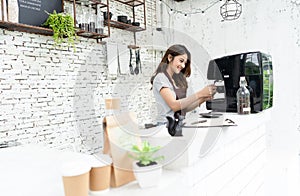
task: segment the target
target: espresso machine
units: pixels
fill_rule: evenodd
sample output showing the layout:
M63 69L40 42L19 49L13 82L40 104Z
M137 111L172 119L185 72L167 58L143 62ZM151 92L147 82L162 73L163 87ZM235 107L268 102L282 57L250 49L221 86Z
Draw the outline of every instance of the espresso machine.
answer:
M240 76L245 76L250 93L251 109L251 113L256 113L266 109L272 107L273 103L273 75L272 60L270 55L260 52L248 52L244 53L236 54L210 60L208 67L207 79L212 82L217 86L217 92L212 100L206 102L206 108L209 110L223 112L237 112L237 103L236 94L239 87Z

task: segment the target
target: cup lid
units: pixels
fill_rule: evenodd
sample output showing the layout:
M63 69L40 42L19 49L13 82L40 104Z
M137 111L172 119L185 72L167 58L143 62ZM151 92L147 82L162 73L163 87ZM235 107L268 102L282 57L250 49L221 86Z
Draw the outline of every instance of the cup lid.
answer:
M91 167L102 167L106 166L111 165L112 161L111 157L109 155L105 154L94 154L96 155L92 155L89 163L91 164Z
M61 169L62 176L75 176L83 174L90 171L91 167L87 162L83 161L70 161L62 164Z

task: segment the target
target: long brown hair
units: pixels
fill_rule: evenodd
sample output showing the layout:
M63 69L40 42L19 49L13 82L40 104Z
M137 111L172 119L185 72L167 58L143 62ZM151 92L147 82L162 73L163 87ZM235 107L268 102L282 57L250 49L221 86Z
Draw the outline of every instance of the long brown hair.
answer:
M187 48L186 47L182 45L177 44L170 47L169 47L162 59L159 65L156 70L153 74L150 80L150 82L153 86L153 81L157 74L160 73L166 73L167 75L166 70L167 68L169 63L170 63L168 59L168 55L170 55L173 57L172 60L177 56L186 54L187 56L187 62L185 63L185 67L181 70L179 74L175 74L175 72L172 77L175 82L176 86L180 87L181 88L187 88L188 86L186 78L190 76L191 72L191 65L190 67L191 61L191 55Z

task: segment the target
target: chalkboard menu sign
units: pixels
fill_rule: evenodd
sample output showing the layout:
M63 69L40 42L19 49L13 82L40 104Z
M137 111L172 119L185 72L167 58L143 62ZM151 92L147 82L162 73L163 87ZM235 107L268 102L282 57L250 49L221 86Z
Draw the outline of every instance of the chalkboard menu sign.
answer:
M40 26L47 20L48 16L48 15L45 11L49 13L53 13L54 9L58 13L62 11L62 0L18 0L19 10L19 23L31 25L36 26Z

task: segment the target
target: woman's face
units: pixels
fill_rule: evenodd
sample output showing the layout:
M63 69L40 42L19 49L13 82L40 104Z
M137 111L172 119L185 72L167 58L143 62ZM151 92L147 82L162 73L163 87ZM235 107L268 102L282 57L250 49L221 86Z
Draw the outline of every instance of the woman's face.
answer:
M187 61L187 54L182 54L184 55L179 55L174 57L174 59L170 54L168 58L169 58L169 63L170 61L169 66L171 72L172 70L172 73L176 73L176 74L180 73L180 72L184 67L185 69L185 65Z

